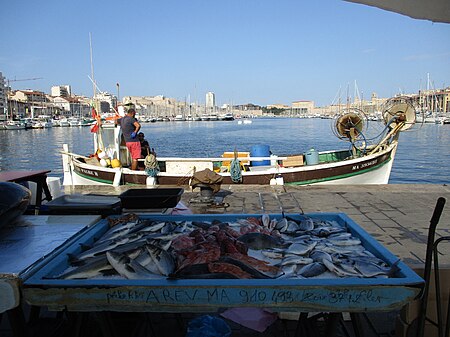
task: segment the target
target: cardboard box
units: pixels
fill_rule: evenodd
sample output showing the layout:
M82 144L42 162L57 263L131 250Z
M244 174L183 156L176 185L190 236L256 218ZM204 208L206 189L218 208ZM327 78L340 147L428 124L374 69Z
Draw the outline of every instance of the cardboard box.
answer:
M282 165L285 167L292 167L303 166L304 164L304 155L302 154L300 155L288 156L287 159L286 159L282 161Z
M243 158L250 157L250 152L238 152L237 155L238 158ZM234 159L234 152L224 152L222 156L224 158L229 158ZM239 162L243 165L249 165L251 161L247 160L243 160ZM229 161L225 161L225 159L222 163L222 166L229 166L231 162L231 160Z
M445 320L447 313L448 304L449 298L449 292L450 290L448 286L450 283L450 269L440 269L440 279L441 289L440 293L442 310ZM427 312L427 316L434 321L437 321L437 307L435 285L434 273L434 269L432 269L431 274L430 286L428 296ZM421 304L421 300L415 300L404 307L401 312L401 317L403 321L407 324L412 323L419 315ZM414 269L415 272L423 278L423 270Z
M395 337L409 337L413 336L415 337L417 332L417 322L416 322L409 324L405 323L400 317L398 317L395 323ZM425 322L424 332L424 336L429 337L438 337L438 332L437 328L430 323L429 322Z

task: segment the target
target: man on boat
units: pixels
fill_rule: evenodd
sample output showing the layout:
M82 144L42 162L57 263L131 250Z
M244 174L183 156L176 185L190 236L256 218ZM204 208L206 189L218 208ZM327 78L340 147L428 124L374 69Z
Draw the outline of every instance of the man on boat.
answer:
M151 152L149 144L147 140L145 140L145 136L143 132L139 132L138 134L138 138L140 142L141 148L141 158L145 158Z
M141 145L137 135L141 127L140 123L139 123L135 117L136 111L132 108L128 110L126 115L120 119L116 120L116 126L118 123L121 127L124 138L132 159L131 170L137 170L138 166L138 161L141 157Z

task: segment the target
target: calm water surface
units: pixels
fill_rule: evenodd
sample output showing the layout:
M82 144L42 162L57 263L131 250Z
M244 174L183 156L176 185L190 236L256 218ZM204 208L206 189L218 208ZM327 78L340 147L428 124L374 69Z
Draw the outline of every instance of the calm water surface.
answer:
M151 145L155 148L159 156L199 156L203 157L212 156L218 157L225 151L249 151L253 145L268 144L273 154L304 153L312 147L319 151L349 148L349 143L340 140L335 137L331 128L333 120L313 119L254 119L252 124L239 124L235 121L197 122L163 122L143 124L142 129ZM87 155L93 153L93 137L88 127L66 128L55 127L48 129L14 130L0 130L0 171L15 170L50 169L52 176L62 176L62 165L60 152L64 143L68 144L71 152ZM421 126L416 125L413 130L402 132L389 183L417 183L444 184L450 183L450 125L425 124ZM383 128L383 123L373 122L369 133L378 134Z

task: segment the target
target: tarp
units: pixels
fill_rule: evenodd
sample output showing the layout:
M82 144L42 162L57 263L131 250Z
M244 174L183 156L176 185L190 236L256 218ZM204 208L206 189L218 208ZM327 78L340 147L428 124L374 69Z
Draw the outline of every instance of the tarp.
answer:
M223 180L223 177L209 169L204 169L204 170L194 173L193 177L190 184L194 188L201 185L208 185L213 191L213 193L217 193L220 189L221 184Z

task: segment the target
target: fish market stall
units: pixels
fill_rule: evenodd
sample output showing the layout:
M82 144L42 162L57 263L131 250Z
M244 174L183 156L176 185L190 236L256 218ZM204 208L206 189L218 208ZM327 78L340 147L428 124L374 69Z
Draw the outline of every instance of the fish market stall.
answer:
M82 234L84 230L88 229L89 225L96 223L101 217L90 215L78 216L43 216L26 215L21 217L18 221L10 225L6 225L0 229L0 313L10 310L19 306L20 302L20 286L24 278L30 275L37 269L47 262L46 258L50 253L55 254L62 248L64 243L69 244L75 240L77 234Z
M46 263L23 283L23 298L31 305L47 307L51 310L62 310L86 312L100 311L151 312L208 312L235 307L260 307L280 311L313 312L345 312L390 311L402 307L417 296L423 284L423 280L346 215L341 213L313 213L309 214L262 214L196 215L179 216L151 215L112 217L102 220L46 258Z

